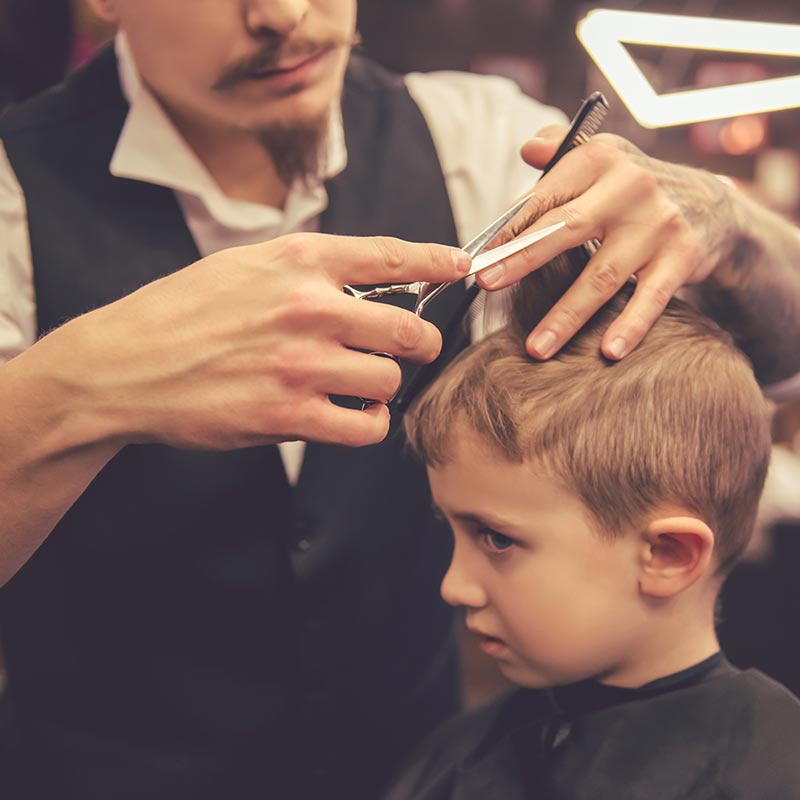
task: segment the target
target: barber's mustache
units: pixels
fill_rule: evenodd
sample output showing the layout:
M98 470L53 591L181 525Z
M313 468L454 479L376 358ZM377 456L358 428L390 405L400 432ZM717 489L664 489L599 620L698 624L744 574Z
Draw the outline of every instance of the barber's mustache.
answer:
M294 59L309 57L321 52L340 47L357 47L362 41L359 32L349 36L341 36L331 35L314 39L309 38L289 40L277 35L268 41L254 54L228 67L220 76L213 86L215 90L224 91L232 88L238 84L251 78L255 74L266 72L276 68L281 61L286 58Z

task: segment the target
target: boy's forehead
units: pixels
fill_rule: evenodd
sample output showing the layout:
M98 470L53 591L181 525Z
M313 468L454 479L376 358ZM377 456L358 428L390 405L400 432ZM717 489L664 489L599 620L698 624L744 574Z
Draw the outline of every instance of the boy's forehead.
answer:
M555 494L564 500L570 493L538 463L511 461L488 443L477 433L461 425L451 435L443 462L439 464L428 464L427 468L431 489L435 502L444 510L460 510L466 514L479 508L484 511L504 505L528 509L551 505Z
M480 458L503 459L510 463L509 459L504 459L503 455L498 448L492 445L488 438L480 433L465 419L463 414L458 414L451 422L445 433L445 463L458 464Z
M426 463L428 470L448 470L455 473L464 470L481 472L487 470L497 473L517 473L521 480L537 482L543 480L551 481L557 480L543 460L534 458L519 460L510 457L505 453L485 435L476 430L460 414L452 423L446 433L443 443L441 462Z

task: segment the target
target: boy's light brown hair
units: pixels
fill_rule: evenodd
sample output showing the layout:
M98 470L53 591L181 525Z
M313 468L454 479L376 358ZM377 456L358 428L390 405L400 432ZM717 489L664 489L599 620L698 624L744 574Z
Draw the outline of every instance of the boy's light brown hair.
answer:
M570 284L582 265L575 251L522 279L514 293L508 325L463 352L419 398L404 418L410 446L430 466L447 463L457 423L466 424L501 455L513 462L533 461L580 497L604 534L613 535L640 525L659 503L674 503L693 511L714 530L718 573L726 575L748 543L767 469L771 444L767 408L749 363L717 325L680 300L673 299L642 343L619 363L604 359L600 349L602 335L630 298L633 286L624 286L553 359L537 363L525 351L525 337Z

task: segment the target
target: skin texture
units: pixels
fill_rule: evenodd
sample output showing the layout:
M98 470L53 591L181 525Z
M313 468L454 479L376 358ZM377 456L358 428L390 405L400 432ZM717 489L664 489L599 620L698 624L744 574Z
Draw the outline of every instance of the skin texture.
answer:
M600 530L578 498L535 463L513 463L488 448L475 433L461 426L454 432L452 459L428 472L434 500L454 531L454 553L441 587L442 597L452 605L466 607L466 623L509 679L528 688L561 685L589 678L620 686L637 686L697 663L718 650L713 624L713 605L718 586L713 574L713 534L703 522L674 507L656 509L646 526L612 537Z

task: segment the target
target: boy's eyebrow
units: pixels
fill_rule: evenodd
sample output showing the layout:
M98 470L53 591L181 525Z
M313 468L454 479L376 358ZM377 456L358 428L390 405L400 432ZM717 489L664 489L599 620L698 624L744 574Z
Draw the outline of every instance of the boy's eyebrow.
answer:
M518 525L508 520L484 514L479 514L471 512L453 512L450 516L460 522L471 523L483 527L501 530L511 530L518 529ZM446 516L443 510L435 503L433 503L433 510L436 517L445 521Z

